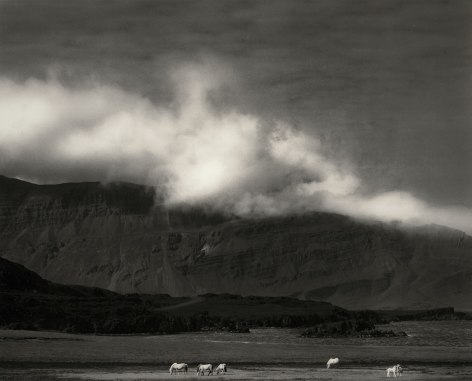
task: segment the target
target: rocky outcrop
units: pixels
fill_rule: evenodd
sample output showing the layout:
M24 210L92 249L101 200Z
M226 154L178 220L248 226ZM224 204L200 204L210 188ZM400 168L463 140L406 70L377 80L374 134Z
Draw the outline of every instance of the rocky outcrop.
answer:
M355 221L345 216L323 213L267 219L239 219L191 208L165 208L155 198L153 190L138 185L86 183L51 185L36 185L13 179L0 177L0 256L22 264L50 281L99 287L123 293L166 293L176 296L203 294L209 292L247 295L286 296L327 301L348 308L426 308L452 305L457 309L471 309L472 271L472 238L459 231L431 226L407 230L384 224Z

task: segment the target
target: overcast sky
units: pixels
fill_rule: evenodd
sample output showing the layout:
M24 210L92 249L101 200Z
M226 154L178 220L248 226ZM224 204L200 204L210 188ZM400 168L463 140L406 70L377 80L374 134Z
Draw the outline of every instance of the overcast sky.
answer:
M223 204L238 205L236 211L304 208L333 210L352 214L366 202L366 216L379 217L385 211L384 204L373 213L370 202L380 199L418 209L416 214L434 210L425 222L446 222L460 214L460 223L448 223L456 227L472 226L472 135L471 80L472 60L471 1L418 1L330 1L144 1L0 0L0 113L0 173L40 182L100 180L129 180L162 186L170 200L190 202L216 197ZM452 207L454 217L436 217ZM299 205L293 198L303 199L308 193L310 197Z

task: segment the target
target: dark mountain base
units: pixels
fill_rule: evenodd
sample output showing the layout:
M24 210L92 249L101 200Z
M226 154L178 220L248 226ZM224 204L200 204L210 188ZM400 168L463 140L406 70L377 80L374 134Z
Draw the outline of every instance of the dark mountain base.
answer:
M19 265L0 258L0 327L11 329L40 330L54 330L74 333L117 334L146 333L172 333L207 330L219 330L235 332L249 332L250 327L315 327L305 332L307 336L374 335L381 336L390 334L374 330L376 324L384 323L390 320L403 318L408 319L446 316L450 318L465 318L468 316L454 313L453 308L427 313L421 312L395 315L391 311L388 315L381 312L366 311L354 312L345 310L325 302L305 301L284 297L244 297L233 295L203 295L196 298L174 298L167 295L121 295L109 291L94 288L59 285L44 280L36 274Z

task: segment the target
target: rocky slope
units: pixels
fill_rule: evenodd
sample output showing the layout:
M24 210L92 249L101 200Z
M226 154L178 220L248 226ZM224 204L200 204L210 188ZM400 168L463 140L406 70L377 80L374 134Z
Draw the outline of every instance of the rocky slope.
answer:
M472 238L460 231L434 226L406 230L383 224L356 221L344 216L322 213L291 217L245 220L218 215L195 209L167 209L154 200L154 191L134 184L115 184L83 183L40 186L0 176L0 256L22 264L50 281L99 287L123 293L166 293L176 296L203 294L209 292L248 295L287 296L328 301L346 308L422 308L453 306L457 309L472 309Z

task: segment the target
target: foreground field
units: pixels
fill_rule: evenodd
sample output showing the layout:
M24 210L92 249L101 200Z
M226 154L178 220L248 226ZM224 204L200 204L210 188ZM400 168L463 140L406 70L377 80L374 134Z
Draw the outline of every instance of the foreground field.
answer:
M289 380L321 379L344 380L375 380L385 377L385 368L400 362L405 368L405 378L415 380L472 379L472 321L451 321L446 322L411 322L395 323L392 328L408 332L408 337L368 339L308 339L299 337L300 331L280 329L257 329L248 334L202 333L160 336L98 336L26 331L0 331L0 380L55 380L59 379L80 380L122 380L169 379L168 366L175 361L185 361L190 365L191 373L172 378L195 379L195 367L199 362L228 363L230 372L221 378L243 380L272 379ZM341 358L341 368L330 371L326 370L324 365L327 359L335 356Z
M25 381L39 380L44 381L56 380L71 381L97 380L198 380L202 377L197 377L193 370L187 374L182 374L170 376L167 368L161 367L128 366L128 367L113 366L111 367L89 367L80 369L74 368L41 368L35 367L0 369L0 380ZM321 367L295 366L238 366L229 370L225 375L213 376L211 380L275 380L280 381L297 380L301 381L308 380L378 380L386 377L385 369L380 367L346 367L330 370ZM472 376L472 367L468 366L459 367L455 366L435 365L437 366L410 366L406 370L401 380L426 380L430 381L449 380L470 380Z

